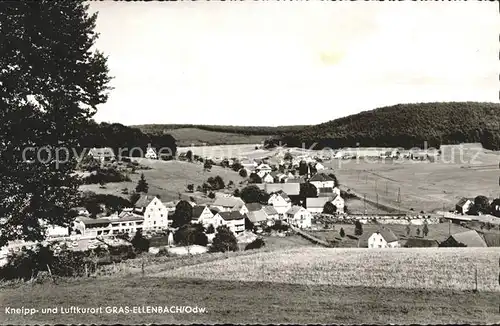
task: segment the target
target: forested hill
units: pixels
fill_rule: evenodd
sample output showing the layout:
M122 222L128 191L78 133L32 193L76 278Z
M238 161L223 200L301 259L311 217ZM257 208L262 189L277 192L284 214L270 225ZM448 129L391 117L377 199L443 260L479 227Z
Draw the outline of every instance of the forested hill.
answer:
M486 149L500 150L500 104L492 103L462 102L442 102L436 103L402 104L380 108L363 112L309 127L297 132L275 137L266 143L271 147L281 142L290 146L301 146L304 142L308 147L317 142L317 148L332 147L330 148L355 147L358 142L360 147L380 146L385 147L423 147L426 140L429 147L437 147L442 144L456 144L466 142L481 142Z
M298 126L279 126L275 127L269 126L235 126L213 125L204 125L182 124L147 124L143 125L131 126L139 129L144 133L156 135L173 130L180 129L198 129L207 131L227 133L247 135L279 135L299 131L297 130L302 130L307 126L296 125Z

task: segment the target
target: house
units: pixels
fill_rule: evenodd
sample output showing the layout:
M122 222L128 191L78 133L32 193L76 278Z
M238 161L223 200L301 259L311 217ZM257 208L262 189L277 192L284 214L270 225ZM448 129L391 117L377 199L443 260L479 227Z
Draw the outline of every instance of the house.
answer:
M290 183L299 184L299 185L303 183L306 183L306 179L303 177L294 177L290 178L286 178L288 179L284 182L286 183Z
M266 173L262 178L262 182L267 183L274 183L274 178L270 173Z
M165 206L158 197L151 195L142 195L139 199L134 205L134 212L138 213L144 217L144 230L157 229L163 229L169 227L170 223L168 217L169 210Z
M286 221L293 226L295 226L299 228L308 228L312 226L312 217L311 213L304 208L300 206L292 206L286 213Z
M245 215L247 216L246 221L250 228L254 228L255 227L260 228L266 225L268 221L268 217L266 213L265 213L263 209L255 211L250 211Z
M399 241L396 235L390 229L386 228L381 228L376 232L371 235L368 239L368 248L393 248L400 247Z
M89 211L84 207L75 207L70 210L73 213L77 216L84 216L89 217L91 215Z
M220 209L218 210L222 212L235 211L239 211L245 204L243 200L241 198L237 197L218 197L211 206L211 208L215 208Z
M193 207L192 212L192 216L191 223L199 223L203 225L204 227L208 227L208 225L213 224L215 228L213 219L214 215L208 207L209 206L202 205L198 205Z
M286 179L287 179L287 175L283 173L277 173L275 177L274 175L274 182L277 183L285 183Z
M335 195L331 201L332 203L336 208L336 212L339 214L343 214L344 212L345 202L343 198L339 195Z
M406 241L406 242L403 247L406 248L423 248L438 247L439 245L438 241L429 239L411 238Z
M320 193L332 193L335 186L335 180L331 177L328 175L324 173L318 173L309 179L310 183L314 185L317 189L318 191L318 195L320 195ZM326 189L328 190L323 190Z
M327 197L318 197L316 198L306 198L306 209L311 213L322 213L324 208L324 206L326 203L331 201L331 198Z
M103 218L94 219L83 217L76 218L73 225L73 229L77 230L81 235L88 237L107 236L116 235L121 233L125 233L132 237L138 230L144 230L144 217L128 212L120 217L122 218L111 220L113 219Z
M236 235L241 233L245 231L245 219L247 218L246 214L242 214L237 211L227 211L218 213L214 217L216 221L222 221L223 225L225 225Z
M440 245L440 247L455 247L459 246L472 247L487 247L485 240L480 236L478 232L473 230L463 232L454 234L449 237L443 242Z
M46 236L50 238L57 237L64 237L69 236L69 230L70 228L66 226L67 227L51 224L50 224L46 221L41 219L37 220L39 221L40 226L44 227Z
M261 184L255 184L256 186L270 194L275 192L282 191L288 195L289 196L296 196L300 194L300 184L298 183L276 183L270 184L265 183Z
M109 147L99 148L95 148L90 149L89 154L87 155L89 155L95 159L103 161L111 160L115 159L115 155L113 149Z
M324 170L325 170L325 169L324 165L318 162L314 165L314 166L317 171Z
M463 198L461 199L460 199L455 208L458 213L462 214L466 214L471 208L474 204L474 200L472 199L467 198Z
M148 147L146 151L146 154L144 156L145 158L150 159L158 159L156 152L152 147Z
M272 225L277 220L279 220L279 214L277 210L271 205L265 205L267 206L263 206L263 210L266 215L267 215L268 225Z
M259 165L253 160L243 160L241 161L240 162L241 166L247 170L248 171L253 172L256 168Z
M268 204L273 206L280 216L284 216L286 212L290 209L292 205L291 200L287 194L283 191L281 190L270 194L270 197L268 201Z
M259 172L269 173L272 172L272 168L267 164L266 164L263 163L256 167L256 170Z

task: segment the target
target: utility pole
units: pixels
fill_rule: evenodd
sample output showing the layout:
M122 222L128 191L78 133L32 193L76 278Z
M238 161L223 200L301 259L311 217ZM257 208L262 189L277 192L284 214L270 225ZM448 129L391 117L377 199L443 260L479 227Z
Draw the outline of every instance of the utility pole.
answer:
M379 197L377 192L376 195L377 209L377 215L380 215L379 206Z
M401 203L401 195L400 188L399 186L398 191L397 202L400 203Z
M366 194L364 194L364 215L366 215Z
M375 190L377 193L377 189L378 179L375 179Z
M388 181L386 181L386 188L385 193L387 197L388 194Z

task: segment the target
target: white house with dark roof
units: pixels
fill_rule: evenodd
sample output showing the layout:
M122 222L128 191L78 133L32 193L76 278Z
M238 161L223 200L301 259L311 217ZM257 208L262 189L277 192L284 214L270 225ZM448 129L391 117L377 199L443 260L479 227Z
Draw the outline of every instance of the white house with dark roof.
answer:
M267 183L274 183L274 178L270 173L266 173L262 178L262 182Z
M274 224L275 222L276 221L280 219L279 214L275 208L271 205L267 205L262 207L264 212L267 216L267 224L270 225Z
M203 225L204 227L208 227L208 225L213 224L215 227L213 219L214 215L208 207L209 206L203 205L197 205L199 206L194 206L192 210L192 216L191 223L199 223Z
M268 201L268 204L273 206L275 208L279 215L284 216L287 211L291 208L292 204L291 200L287 194L281 190L277 192L275 192L270 194L270 197Z
M456 205L456 211L461 214L465 214L471 209L474 204L474 199L468 198L463 198L459 200Z
M272 172L272 168L267 164L263 163L256 167L256 170L259 172L269 173Z
M138 213L144 217L144 230L153 229L151 230L160 229L168 228L171 222L168 218L168 214L169 210L165 206L158 197L151 195L142 195L139 199L134 205L134 212Z
M215 220L219 221L223 221L221 225L226 225L235 235L239 234L245 231L245 220L248 216L246 214L242 214L237 211L228 211L224 212L220 212L215 215ZM215 226L216 229L219 225Z
M322 213L325 205L326 203L331 201L331 198L327 197L318 197L312 198L306 198L306 209L311 213Z
M156 152L154 148L150 147L148 147L144 156L145 158L150 159L158 159L157 153Z
M97 148L96 149L95 147L90 149L88 155L95 159L103 161L106 160L111 160L115 158L115 155L113 149L109 147Z
M399 240L397 236L390 229L386 228L382 228L371 235L368 239L368 248L395 248L400 247Z
M333 189L335 186L335 182L333 178L326 174L322 173L317 173L309 179L309 183L313 184L317 189L319 195L322 193L333 193Z
M301 206L292 206L286 213L286 221L290 224L299 228L308 228L312 226L312 214L307 210Z
M298 183L264 183L260 184L255 184L256 186L270 194L275 192L282 191L288 195L289 196L295 196L300 194L300 184Z

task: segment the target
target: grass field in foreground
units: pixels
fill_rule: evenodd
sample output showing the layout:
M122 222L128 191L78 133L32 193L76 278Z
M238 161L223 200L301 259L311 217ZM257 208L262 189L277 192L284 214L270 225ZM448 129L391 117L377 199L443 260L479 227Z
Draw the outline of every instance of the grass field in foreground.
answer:
M422 289L473 290L475 286L475 267L477 267L478 289L484 291L500 291L499 278L499 265L500 251L496 248L408 248L390 249L326 248L299 248L272 252L264 252L249 256L234 257L230 259L215 261L194 266L183 267L157 274L152 276L171 277L198 278L210 280L249 281L264 281L296 284L350 286L388 287Z
M459 324L463 323L476 324L497 323L500 319L498 312L500 297L498 293L482 292L433 291L359 287L343 287L328 285L311 285L205 280L185 280L173 278L153 278L128 277L117 279L90 279L68 280L58 285L50 283L0 288L0 320L6 324L145 324L153 323L180 324L194 323L211 324L217 323L254 324L284 323L371 324ZM141 305L182 306L187 305L207 308L204 314L37 314L32 316L6 315L3 307L71 307L143 306Z

